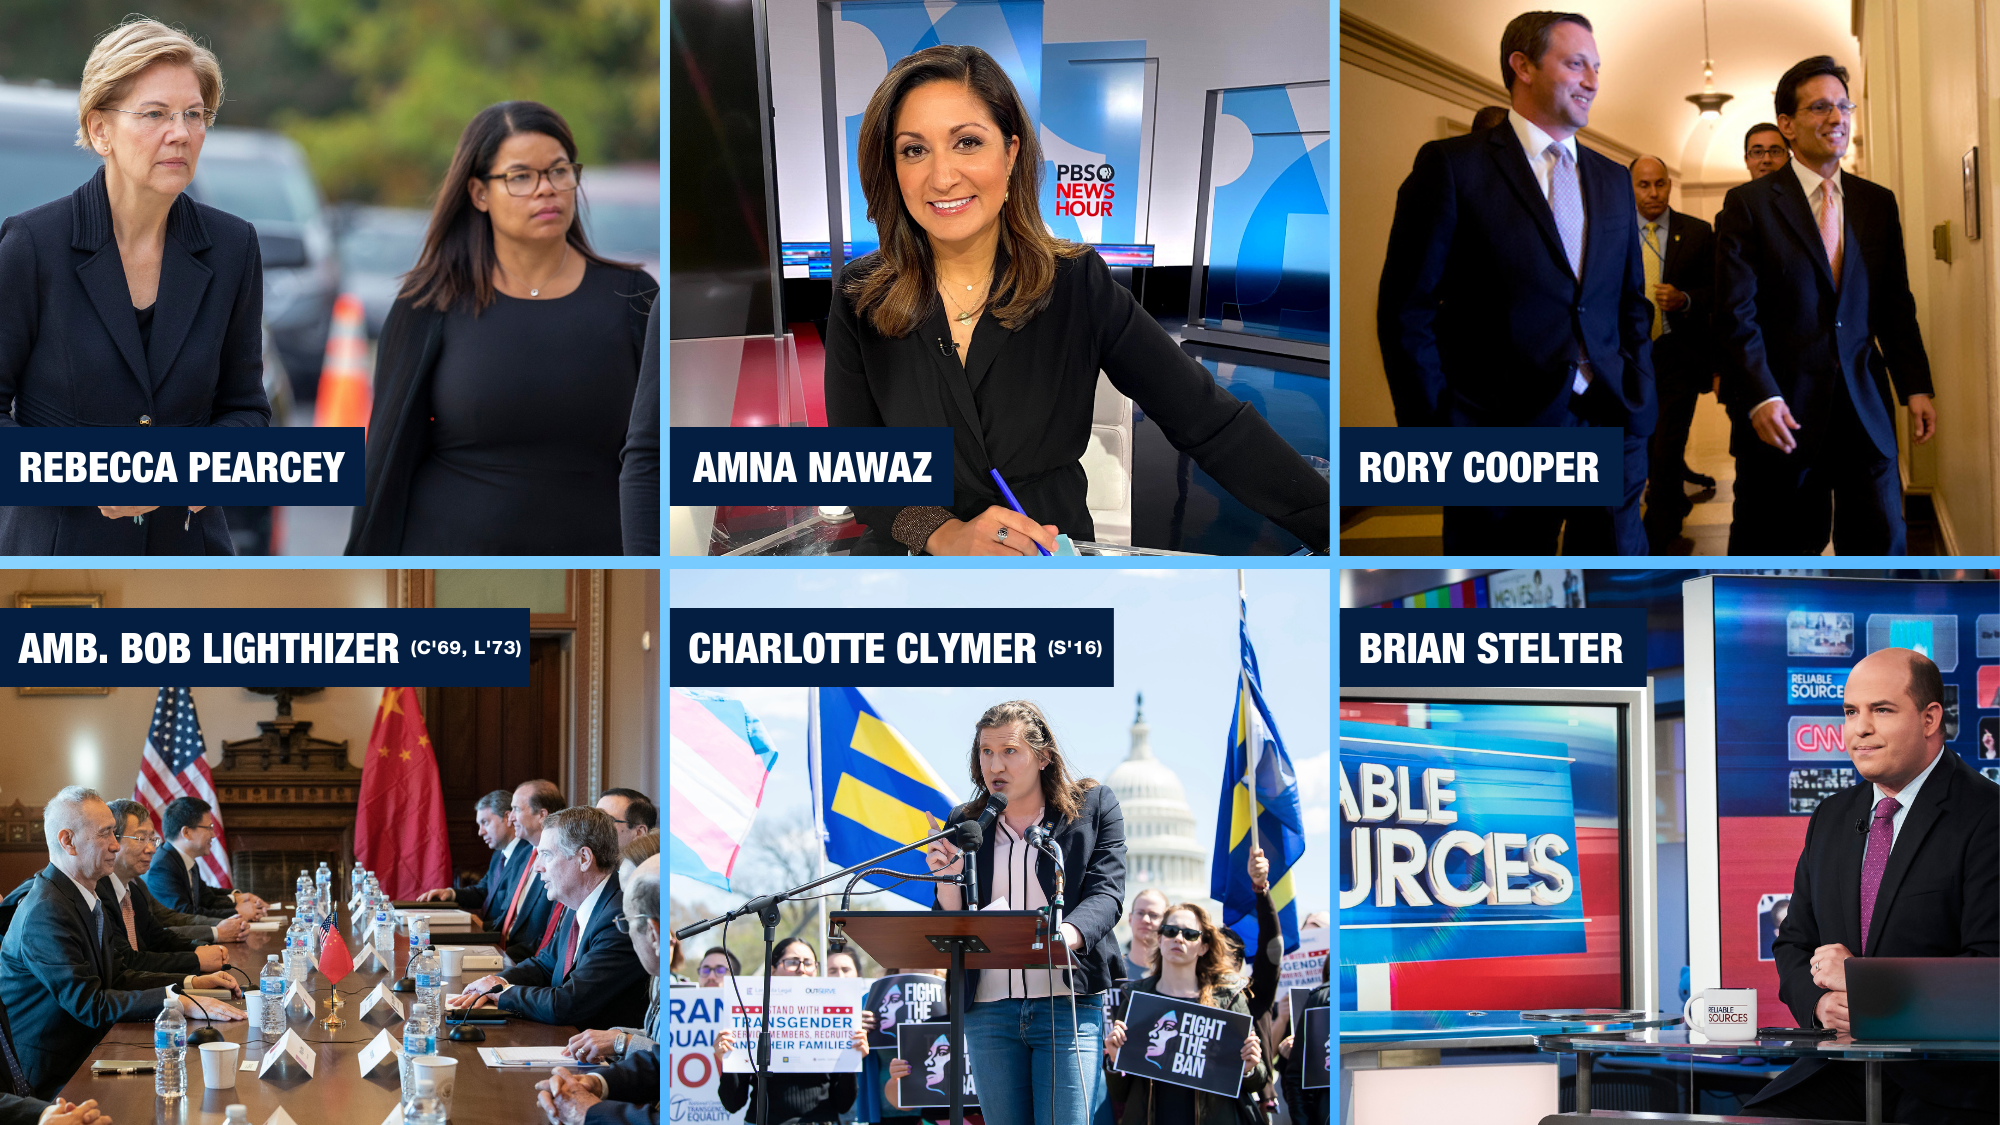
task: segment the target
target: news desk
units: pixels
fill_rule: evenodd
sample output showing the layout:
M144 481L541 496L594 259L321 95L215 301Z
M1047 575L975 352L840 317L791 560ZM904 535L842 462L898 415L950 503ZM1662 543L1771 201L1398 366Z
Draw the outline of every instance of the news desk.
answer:
M244 1104L252 1125L261 1125L281 1105L299 1125L379 1125L400 1102L400 1075L393 1055L364 1078L360 1073L358 1054L383 1028L400 1041L403 1023L392 1008L378 1003L365 1020L356 1017L362 1002L379 981L393 983L407 970L408 940L399 929L392 973L376 968L374 958L339 982L344 1026L329 1033L318 1026L328 1013L328 980L316 972L310 976L317 1013L309 1023L294 1004L286 1026L317 1050L313 1077L288 1058L273 1065L266 1078L239 1069L233 1089L206 1090L197 1048L191 1042L187 1052L187 1094L171 1107L154 1093L154 1074L94 1075L90 1064L100 1059L153 1060L152 1026L141 1022L116 1023L60 1093L77 1104L93 1098L120 1125L147 1122L198 1125L222 1122L227 1105ZM561 1045L576 1033L576 1029L509 1019L505 1026L487 1026L485 1042L461 1043L437 1035L437 1053L458 1060L451 1120L468 1123L540 1123L546 1121L535 1102L534 1083L547 1077L548 1070L500 1070L487 1067L476 1054L479 1047ZM244 941L224 944L230 964L248 974L253 988L269 954L283 954L284 931L249 931ZM228 1041L245 1044L238 1061L261 1061L266 1044L261 1032L242 1021L215 1023L190 1019L190 1030L213 1025ZM446 978L447 997L487 972L481 969ZM364 943L343 928L351 953ZM395 993L407 1009L415 994ZM466 946L471 951L492 952L494 947Z

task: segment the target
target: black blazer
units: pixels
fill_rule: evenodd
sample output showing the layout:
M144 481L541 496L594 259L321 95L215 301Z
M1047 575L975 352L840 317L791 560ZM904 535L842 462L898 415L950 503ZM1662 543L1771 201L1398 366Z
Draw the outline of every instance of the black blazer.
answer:
M532 859L534 848L525 838L517 837L511 856L503 856L503 850L495 850L489 858L489 867L484 877L475 885L455 892L454 903L466 910L493 914L490 923L497 925L502 919L516 880Z
M538 954L552 912L558 907L548 896L545 882L531 870L531 858L515 876L515 884L522 878L531 882L524 892L513 925L505 934L505 955L517 966ZM488 923L496 929L504 922L508 906L514 892L514 885L510 883L506 899L490 904ZM527 849L532 857L533 848L531 844Z
M625 445L621 453L620 495L623 548L626 555L659 555L660 482L659 471L660 412L660 302L657 298L648 317L637 386Z
M1650 436L1658 414L1650 345L1651 305L1646 296L1634 195L1627 169L1579 144L1577 168L1586 216L1581 279L1571 272L1551 210L1511 124L1424 145L1399 192L1378 294L1377 333L1399 426L1553 426L1571 412L1601 425L1624 427L1631 436ZM1579 340L1596 374L1588 392L1573 405L1571 367Z
M364 504L354 509L346 555L401 554L409 493L416 472L428 456L431 448L431 384L442 350L445 312L417 308L410 298L399 295L387 313L377 351L373 404L368 430ZM633 301L627 301L633 351L642 353L648 314Z
M1712 226L1699 218L1669 209L1660 280L1687 293L1690 302L1685 308L1664 313L1665 332L1653 342L1653 364L1658 385L1698 393L1707 390L1714 363L1710 340L1715 278L1715 241Z
M2000 831L2000 788L1946 748L1917 794L1889 856L1870 923L1868 946L1862 949L1859 904L1866 831L1875 799L1873 785L1863 782L1825 799L1812 815L1796 872L1790 909L1772 944L1782 999L1802 1027L1817 1027L1816 1007L1825 990L1813 983L1810 958L1818 946L1839 943L1858 955L1873 957L2000 957L2000 876L1993 861L1996 831ZM1992 1113L1996 1106L1996 1065L1913 1063L1884 1070L1903 1089L1936 1104ZM1757 1096L1763 1098L1792 1087L1829 1061L1807 1058L1796 1063Z
M109 875L98 883L99 898L110 907L109 927L118 963L136 969L180 976L202 973L194 943L170 933L155 918L153 909L155 905L142 880L127 885L134 910L134 927L139 939L139 949L133 949L125 931L115 885Z
M613 921L623 908L622 891L616 873L612 873L580 939L572 971L565 975L569 920L534 958L499 974L502 979L517 986L499 994L494 1000L501 1009L538 1022L588 1030L637 1025L645 1020L648 1005L647 974L628 936L619 932Z
M606 1082L608 1098L590 1107L585 1116L585 1125L657 1125L660 1119L658 1105L661 1095L660 1072L657 1047L631 1053L627 1059L600 1073Z
M50 1103L27 1096L27 1090L13 1091L10 1074L0 1073L0 1125L37 1125L41 1115ZM12 1031L3 1006L0 1006L0 1036L5 1036L9 1044L13 1042Z
M966 521L1005 501L988 473L997 467L1030 517L1083 541L1096 534L1086 503L1087 479L1079 460L1087 449L1099 369L1165 436L1241 501L1320 552L1329 544L1330 492L1328 484L1251 406L1230 394L1118 285L1095 250L1059 260L1050 303L1039 315L1012 332L986 314L978 320L963 364L956 358L942 301L919 327L898 340L883 336L857 316L843 286L881 265L880 253L863 256L845 269L832 306L827 334L825 384L828 419L832 426L949 426L954 428L954 516ZM861 506L855 513L870 529L856 553L903 553L889 531L902 508Z
M267 426L272 413L262 385L262 274L257 233L248 222L181 195L169 211L150 348L143 348L112 225L103 169L70 195L0 222L0 384L0 426ZM185 509L162 509L142 523L104 517L95 507L0 507L0 554L234 554L222 507L208 506L188 519Z
M155 1019L164 1004L167 983L178 984L180 977L132 971L117 963L108 927L116 924L115 900L108 916L101 907L95 917L75 884L52 864L37 875L0 947L0 997L11 1022L17 1054L36 1097L53 1098L115 1021Z
M170 843L159 847L144 879L156 900L172 909L187 914L226 916L235 913L235 903L229 892L209 886L199 878L197 872L187 867L180 854Z
M1064 921L1075 924L1085 947L1074 954L1083 976L1070 984L1077 995L1100 994L1124 973L1124 961L1114 931L1123 909L1126 851L1122 812L1114 792L1100 784L1085 791L1082 807L1074 820L1059 823L1053 810L1046 810L1041 823L1051 831L1063 854L1066 873ZM981 908L992 903L995 838L1001 829L997 823L975 856ZM1037 854L1036 875L1049 902L1054 900L1054 864L1044 855ZM946 826L979 816L984 801L976 801L953 812ZM967 969L965 994L975 994L980 971Z
M1728 191L1716 224L1718 250L1715 331L1726 401L1742 414L1773 396L1782 396L1801 427L1797 434L1801 452L1819 452L1819 442L1838 437L1839 404L1847 400L1883 458L1897 455L1889 372L1899 399L1932 392L1931 376L1908 281L1898 207L1891 191L1845 171L1841 173L1845 218L1843 274L1837 291L1807 196L1791 166ZM1732 436L1732 451L1743 445L1764 446L1749 425L1737 425ZM1872 347L1879 347L1888 371L1870 361ZM1827 447L1829 455L1847 455L1849 450Z

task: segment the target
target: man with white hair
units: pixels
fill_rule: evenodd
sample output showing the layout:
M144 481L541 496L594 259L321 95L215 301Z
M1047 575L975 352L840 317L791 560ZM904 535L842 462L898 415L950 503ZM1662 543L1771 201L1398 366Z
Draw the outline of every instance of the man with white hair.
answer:
M171 988L240 990L228 972L183 976L139 971L119 963L111 930L118 907L104 881L116 865L121 843L113 814L98 792L74 785L60 790L44 809L44 828L51 858L19 906L0 949L0 999L10 1019L21 1085L38 1097L53 1097L116 1021L155 1019ZM225 1003L182 996L183 1008L191 1018L242 1019L242 1011Z
M656 1010L647 1031L654 1041L648 1048L627 1052L622 1042L613 1049L623 1060L606 1071L576 1075L561 1066L553 1069L549 1080L537 1083L538 1102L549 1121L557 1125L658 1125L661 1086L658 1047L661 1034ZM636 869L626 887L625 910L621 918L635 952L649 976L660 976L659 857L655 854ZM584 1035L571 1042L573 1055Z

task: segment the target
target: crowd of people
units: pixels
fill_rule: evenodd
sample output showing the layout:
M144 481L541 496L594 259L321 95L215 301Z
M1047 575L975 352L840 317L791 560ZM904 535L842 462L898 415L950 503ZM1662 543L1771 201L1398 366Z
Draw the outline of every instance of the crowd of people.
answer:
M229 967L225 944L244 940L247 924L262 920L270 904L253 893L220 889L203 881L200 862L213 848L217 825L208 802L180 797L160 809L158 834L151 809L132 799L107 801L93 789L70 785L43 809L49 865L0 901L0 1125L109 1125L93 1101L74 1106L56 1095L118 1022L155 1020L171 995L191 1020L224 1022L246 1018L240 1005L190 990L217 990L239 999L244 989ZM578 1029L565 1048L578 1064L609 1067L584 1073L558 1067L537 1088L537 1100L550 1123L657 1122L659 1094L660 853L657 806L641 792L622 788L605 791L594 807L571 807L555 784L539 779L482 796L475 811L481 837L493 853L483 877L423 893L425 901L451 901L503 935L509 968L469 983L446 1003L453 1013L496 1007L518 1019Z

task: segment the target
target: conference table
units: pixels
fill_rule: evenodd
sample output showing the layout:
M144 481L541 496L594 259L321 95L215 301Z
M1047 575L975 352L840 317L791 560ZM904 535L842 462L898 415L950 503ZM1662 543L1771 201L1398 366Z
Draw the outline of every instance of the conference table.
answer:
M187 1052L187 1094L171 1108L155 1094L153 1074L95 1075L90 1065L98 1060L153 1060L151 1022L116 1023L60 1093L74 1103L92 1099L120 1125L145 1122L199 1125L223 1122L227 1105L244 1104L252 1125L262 1125L281 1105L298 1125L379 1125L400 1103L400 1078L395 1057L386 1058L366 1078L360 1074L359 1053L384 1028L400 1043L403 1023L392 1008L379 1002L364 1020L357 1016L363 1001L379 982L394 984L408 968L408 938L398 930L393 974L377 967L374 957L338 982L345 1025L329 1033L318 1025L328 1014L328 980L315 971L309 977L317 1013L309 1023L295 1001L286 1023L316 1054L312 1077L292 1059L280 1060L260 1079L254 1071L238 1071L233 1089L206 1090L197 1049L191 1042ZM495 1069L484 1065L476 1051L481 1047L564 1045L577 1029L511 1019L503 1026L484 1026L485 1041L465 1044L437 1035L437 1053L458 1060L451 1120L482 1125L546 1122L536 1102L534 1084L548 1076L548 1069ZM246 940L224 944L229 964L247 974L253 988L269 954L282 954L285 934L280 930L246 932ZM213 1025L227 1040L245 1045L237 1061L260 1062L267 1044L261 1031L242 1021L211 1023L190 1019L189 1030ZM491 970L475 970L446 979L447 997ZM353 954L366 942L344 928L341 935ZM471 953L492 953L493 946L463 946ZM407 1008L415 994L394 993Z

